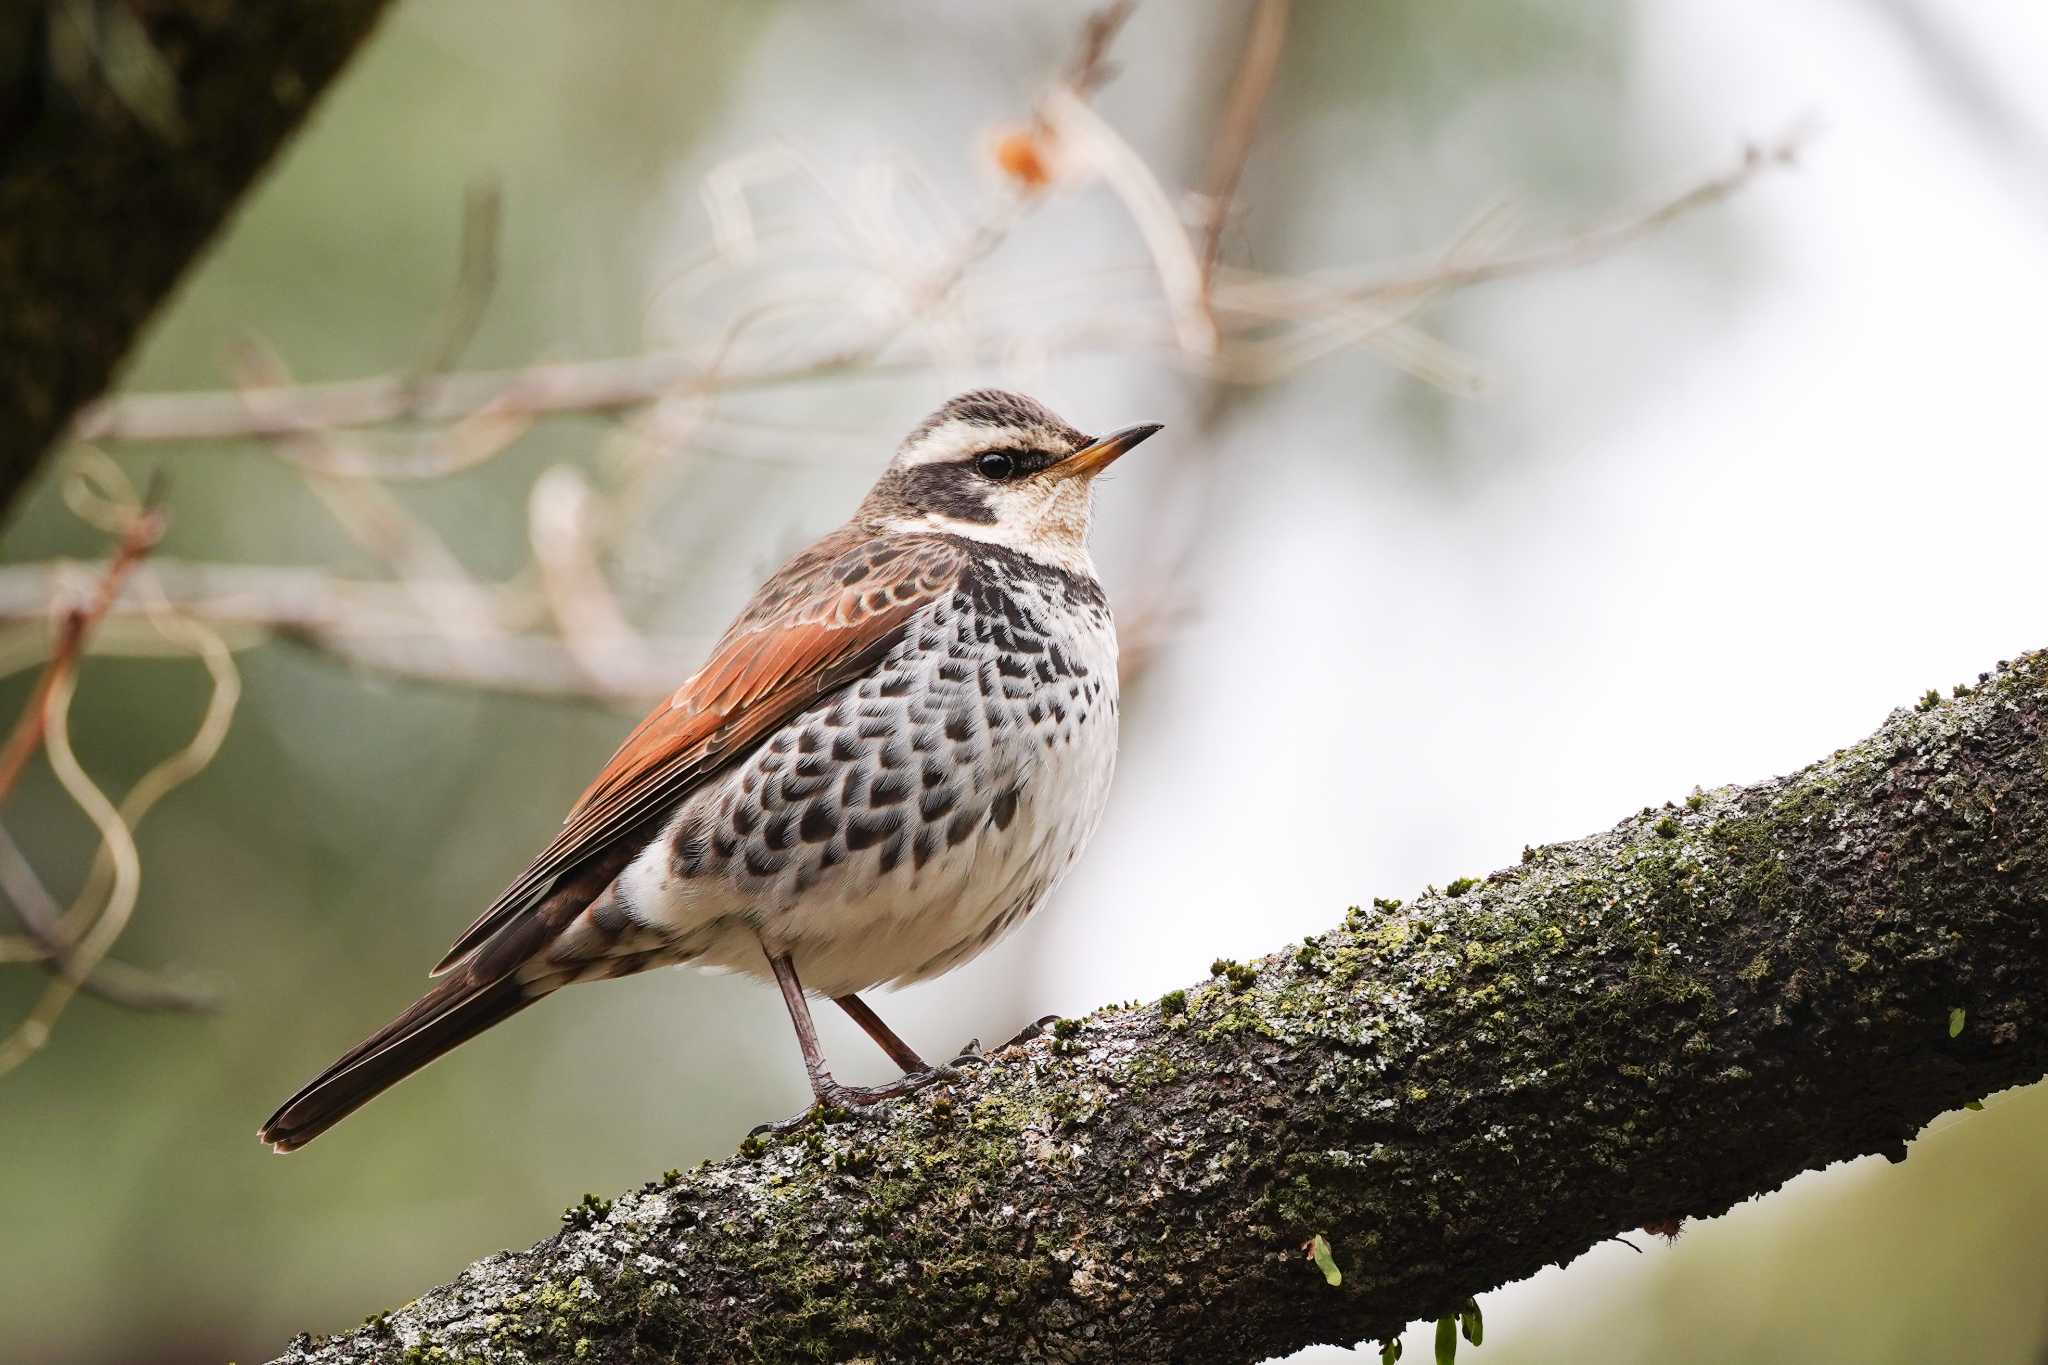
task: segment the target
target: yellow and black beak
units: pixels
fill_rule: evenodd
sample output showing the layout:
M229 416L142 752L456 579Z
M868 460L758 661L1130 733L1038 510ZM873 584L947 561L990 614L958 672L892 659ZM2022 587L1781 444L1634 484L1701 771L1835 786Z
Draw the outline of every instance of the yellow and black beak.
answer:
M1045 477L1056 479L1092 477L1124 454L1162 429L1162 424L1147 423L1127 427L1098 438L1045 470Z

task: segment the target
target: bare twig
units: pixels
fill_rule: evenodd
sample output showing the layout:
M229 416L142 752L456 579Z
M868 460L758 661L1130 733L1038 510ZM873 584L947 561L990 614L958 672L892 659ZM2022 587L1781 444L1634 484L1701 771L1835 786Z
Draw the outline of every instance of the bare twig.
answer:
M1042 105L1056 141L1069 161L1101 179L1119 198L1150 253L1180 348L1200 356L1215 352L1218 333L1205 305L1201 265L1172 201L1141 156L1085 102L1063 89L1056 89Z
M64 972L65 951L60 928L62 910L4 826L0 826L0 894L7 896L27 934L22 949L0 940L0 960L33 961L54 972ZM203 986L172 981L108 956L81 983L81 990L118 1006L141 1011L202 1014L216 1012L221 1004L218 992Z
M1061 80L1080 98L1090 98L1116 74L1116 68L1107 60L1110 48L1135 9L1135 0L1114 0L1091 13L1085 18L1078 47Z
M154 629L172 646L199 659L213 683L207 706L190 740L137 779L118 805L117 815L131 833L164 797L205 770L217 755L229 729L241 695L241 678L226 641L206 623L175 613L159 592L152 591L149 612ZM65 938L76 938L91 920L113 870L104 844L79 894L64 919Z
M1802 120L1773 140L1746 146L1739 161L1729 170L1701 182L1635 216L1604 224L1530 250L1447 265L1440 264L1405 274L1386 275L1340 291L1353 299L1380 299L1412 293L1448 291L1535 272L1564 269L1601 259L1693 212L1728 199L1768 170L1793 166L1814 135L1814 124Z
M1288 25L1291 0L1257 0L1249 25L1242 56L1223 109L1212 146L1204 193L1206 212L1200 254L1203 295L1209 291L1237 187L1248 158L1260 114L1276 74Z
M27 934L0 941L0 960L36 961L58 977L29 1016L0 1046L0 1072L9 1069L41 1047L51 1025L73 995L82 990L131 1008L193 1012L213 1008L212 994L169 983L106 956L131 912L139 866L133 856L132 828L160 797L208 763L225 734L239 685L224 643L204 625L171 621L161 604L151 609L158 631L199 649L216 681L207 716L193 742L141 778L117 810L78 767L64 727L80 657L124 594L133 591L137 567L161 538L166 520L150 498L137 497L118 470L87 465L65 486L66 499L93 524L119 529L119 546L83 604L68 608L34 693L8 744L4 792L11 789L33 752L43 746L62 785L102 832L102 850L71 909L61 911L20 849L0 830L0 884Z
M591 547L589 531L592 495L577 471L558 465L536 481L529 502L529 535L542 588L567 655L585 674L593 690L607 696L617 695L621 683L646 673L645 645L624 614Z
M308 430L379 426L407 420L446 423L487 416L507 422L572 412L596 414L627 412L675 395L742 392L843 376L892 374L925 362L889 360L885 343L835 349L827 354L756 366L708 365L704 358L673 350L587 361L546 363L517 369L452 373L417 384L408 374L223 393L133 394L88 407L73 428L74 438L112 442L196 441L278 437ZM1736 166L1638 214L1517 253L1465 256L1351 282L1332 276L1290 278L1216 270L1210 290L1221 331L1234 335L1284 319L1318 322L1374 301L1387 305L1537 271L1564 268L1604 257L1687 214L1725 200L1770 168L1792 164L1809 137L1803 125L1772 141L1751 146ZM1149 349L1167 338L1155 331L1122 325L1092 330L1078 338L1084 346L1116 350ZM419 458L416 477L468 466L477 459ZM1286 372L1300 361L1250 366L1253 381ZM1338 334L1303 348L1301 355L1317 356L1348 343ZM1247 353L1227 347L1209 367L1227 373ZM1340 325L1353 338L1386 336L1384 327L1361 327L1354 320ZM1005 348L985 342L972 346L970 358L997 358ZM1426 374L1438 368L1440 357L1417 362Z
M104 400L81 411L69 434L77 441L131 442L272 439L311 431L382 426L407 421L435 424L489 417L508 428L551 413L620 413L672 397L773 388L843 374L886 372L883 355L904 329L896 322L865 341L788 362L745 367L730 363L728 337L708 357L672 349L591 361L548 363L507 370L443 373L432 367L362 379L302 385L248 383L229 393L142 394ZM1118 0L1091 14L1060 86L1085 100L1113 75L1106 52L1134 7L1130 0ZM1011 204L919 285L913 303L928 308L949 296L967 270L1000 242L1019 206ZM465 235L464 278L476 283L458 287L457 298L481 303L488 296L491 267L472 264L494 260L496 208L473 205ZM734 167L726 167L706 179L715 225L723 225L726 251L756 243ZM390 477L429 477L476 463L502 429L487 426L482 455L465 442L451 459L415 454L397 463L410 470L358 464L347 471ZM429 347L429 356L446 356L447 348Z
M152 559L149 579L174 611L212 625L238 650L273 638L335 657L350 665L397 678L516 695L629 706L666 693L697 664L706 641L699 637L643 638L633 652L614 654L599 645L581 664L560 639L498 631L490 622L547 621L550 606L542 594L522 587L485 585L485 621L464 624L464 634L450 639L422 613L413 594L403 585L348 578L321 569ZM89 566L55 563L0 566L0 624L27 630L87 591ZM131 583L116 599L95 636L94 652L154 656L167 652L149 622L150 598ZM0 635L0 675L15 662L4 635ZM39 658L44 646L39 638L29 643Z
M84 772L72 750L68 726L69 709L76 677L66 670L48 695L44 738L48 759L64 788L99 831L112 863L113 886L104 908L63 963L63 970L19 1025L0 1041L0 1076L22 1064L46 1044L55 1021L107 953L128 922L140 891L140 859L131 833L112 803Z
M76 681L75 672L65 672L48 698L45 744L51 768L69 796L101 834L100 850L74 903L50 924L48 910L32 892L16 898L32 931L39 920L55 978L21 1023L0 1042L0 1075L21 1064L44 1046L58 1017L81 990L88 989L131 918L140 892L141 865L133 831L157 801L211 764L230 727L240 692L239 675L224 641L207 626L172 614L159 600L155 608L155 625L167 638L201 656L214 683L204 716L188 743L143 775L116 806L84 771L72 749L68 728L69 708ZM190 1007L189 997L155 982L137 981L133 968L106 975L100 984L128 997L152 999L160 1007ZM154 515L138 504L135 519ZM147 985L148 997L134 994Z
M699 371L690 358L670 351L597 360L541 364L515 369L458 373L421 381L409 373L305 385L283 390L145 394L117 397L88 406L73 427L73 439L112 442L198 441L274 437L309 429L377 426L410 417L429 422L457 420L488 408L531 415L567 412L603 413L641 406L687 385Z
M138 440L196 436L319 437L285 442L286 453L310 473L360 477L431 477L485 460L538 416L563 411L626 411L685 394L734 393L756 386L889 371L888 346L918 316L951 296L975 261L1001 239L1022 200L975 232L906 296L906 306L867 341L809 357L745 367L728 359L735 332L707 359L691 360L678 352L433 378L414 396L404 376L323 385L251 384L234 394L140 396L100 410L83 429ZM1188 352L1165 329L1123 320L1065 328L1043 342L1065 352L1159 347L1208 378L1253 384L1276 378L1336 349L1369 345L1385 360L1455 392L1473 390L1479 381L1464 358L1409 324L1413 313L1440 292L1595 258L1736 192L1764 170L1792 161L1806 134L1796 129L1746 153L1739 165L1635 216L1520 253L1503 252L1506 216L1490 212L1426 265L1355 282L1334 276L1283 278L1217 267L1202 293L1199 263L1183 229L1152 212L1165 255L1182 264L1181 317L1203 304L1228 342L1210 357ZM693 661L694 641L645 641L625 651L528 634L521 628L550 619L549 602L526 587L478 587L464 612L422 616L418 582L387 587L288 568L164 564L156 571L172 601L239 640L277 636L392 676L497 691L628 705L662 693ZM332 434L332 428L408 419L456 422L422 449L395 458L362 454ZM0 568L0 621L48 610L74 572L56 565ZM1221 120L1211 166L1229 166L1244 135L1242 118ZM1017 340L967 336L954 341L982 359L1016 351ZM714 418L708 405L692 405L685 440ZM647 423L647 441L674 441L672 420ZM1162 620L1180 616L1186 605L1161 594L1154 606ZM1058 90L1047 101L1056 114L1064 108Z
M468 346L481 323L497 281L502 204L501 190L496 180L483 180L471 185L465 193L457 283L413 373L418 383L450 370Z
M155 507L145 505L129 523L90 603L65 614L49 662L0 752L0 804L10 796L27 764L44 741L58 694L68 695L67 685L92 629L111 607L131 571L159 542L165 528L165 518Z

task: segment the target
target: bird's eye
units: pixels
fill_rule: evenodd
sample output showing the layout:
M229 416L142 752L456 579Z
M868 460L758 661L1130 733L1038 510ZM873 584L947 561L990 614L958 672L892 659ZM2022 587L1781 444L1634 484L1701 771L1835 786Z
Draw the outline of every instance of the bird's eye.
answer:
M1012 478L1017 471L1017 461L1010 452L998 450L985 452L977 457L976 466L980 474L991 480L1002 481Z

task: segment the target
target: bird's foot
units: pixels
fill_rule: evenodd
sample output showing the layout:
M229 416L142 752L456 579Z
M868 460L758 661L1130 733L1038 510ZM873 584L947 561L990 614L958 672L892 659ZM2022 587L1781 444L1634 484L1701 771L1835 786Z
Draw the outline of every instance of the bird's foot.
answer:
M846 1086L828 1077L814 1084L815 1103L810 1107L786 1120L758 1125L750 1131L750 1136L783 1135L799 1130L814 1121L827 1122L856 1110L916 1092L929 1086L961 1079L959 1073L948 1065L907 1073L893 1082L871 1087Z
M983 1065L991 1058L1009 1048L1024 1044L1044 1035L1061 1016L1053 1014L1041 1017L1028 1024L1010 1039L985 1051L981 1049L978 1037L971 1039L961 1047L959 1054L948 1064L955 1067Z

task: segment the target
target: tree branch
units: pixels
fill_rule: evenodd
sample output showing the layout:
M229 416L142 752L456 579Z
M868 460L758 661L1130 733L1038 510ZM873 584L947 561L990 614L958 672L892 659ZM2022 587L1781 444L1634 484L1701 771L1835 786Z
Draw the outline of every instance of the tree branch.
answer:
M1251 1362L1313 1343L1383 1338L1625 1230L1684 1216L1710 1217L1803 1171L1870 1152L1903 1160L1908 1139L1934 1115L2048 1070L2048 654L2033 653L1947 700L1895 712L1873 737L1785 779L1699 794L1584 839L1528 852L1520 866L1349 916L1332 931L1148 1005L1107 1009L998 1056L963 1082L780 1140L746 1142L738 1157L570 1212L567 1230L525 1252L497 1254L371 1325L325 1343L302 1337L283 1359L297 1365L456 1359L618 1362L690 1358ZM1342 1278L1335 1286L1301 1248L1320 1236Z
M29 2L0 21L0 351L10 359L0 380L0 513L4 513L79 406L100 394L144 323L373 26L387 0L330 0L288 5L159 0L149 5Z

